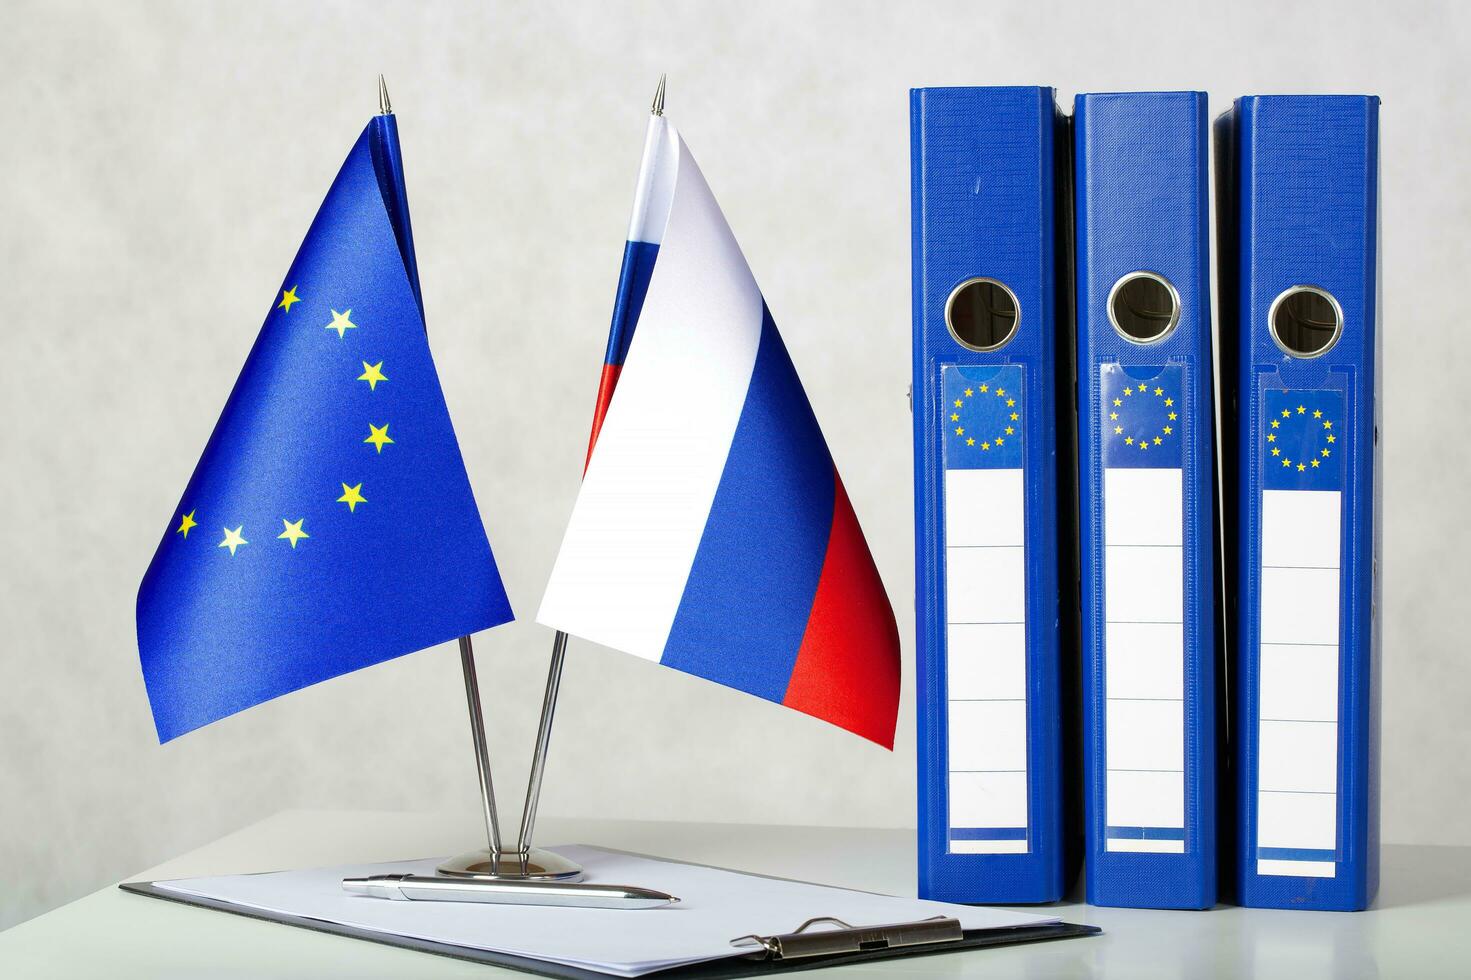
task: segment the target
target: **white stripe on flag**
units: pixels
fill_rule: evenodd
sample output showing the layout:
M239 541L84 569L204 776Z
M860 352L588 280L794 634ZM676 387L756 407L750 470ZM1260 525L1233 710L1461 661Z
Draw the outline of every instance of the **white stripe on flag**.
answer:
M636 189L627 240L655 244L661 243L670 207L678 168L679 152L679 140L663 116L650 116Z
M949 781L949 826L954 829L1026 828L1028 819L1027 772L1024 503L1022 470L1018 469L951 469L946 471L945 500L947 637L946 641ZM951 853L1027 853L1028 840L956 839L949 842Z
M1257 847L1298 851L1336 851L1339 655L1339 588L1341 495L1339 491L1265 490L1262 502L1260 605L1260 686L1258 702L1258 796ZM1258 875L1335 877L1335 861L1258 859Z
M1106 826L1114 828L1184 829L1183 543L1182 470L1174 469L1112 467L1104 469L1105 621L1104 643L1106 772ZM1106 850L1182 853L1184 841L1146 838L1106 837Z
M678 146L678 163L663 242L619 383L590 461L537 617L542 624L655 661L660 660L722 475L753 370L762 327L762 297L739 248L690 153L671 125L668 135Z

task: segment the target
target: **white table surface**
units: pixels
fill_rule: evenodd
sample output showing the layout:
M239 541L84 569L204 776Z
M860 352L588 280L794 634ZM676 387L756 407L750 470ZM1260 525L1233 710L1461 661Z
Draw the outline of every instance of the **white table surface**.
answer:
M1102 926L1103 936L889 961L825 971L869 976L1029 978L1222 976L1303 980L1331 977L1471 977L1471 847L1384 846L1383 883L1375 909L1364 913L1289 912L1222 907L1206 912L1105 909L1072 902L1053 907L1066 919ZM304 977L405 978L525 976L500 969L126 894L110 887L0 933L0 975L8 977ZM539 841L597 844L726 867L888 893L914 895L916 881L913 831L615 821L573 821L545 818L538 829ZM128 879L140 880L393 860L449 854L475 845L475 824L470 817L371 812L286 811Z

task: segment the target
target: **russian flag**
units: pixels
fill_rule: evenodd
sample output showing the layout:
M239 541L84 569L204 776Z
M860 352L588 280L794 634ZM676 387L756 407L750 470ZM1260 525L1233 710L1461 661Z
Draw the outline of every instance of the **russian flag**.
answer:
M798 376L746 262L698 167L674 128L661 116L650 124L584 480L537 617L544 625L784 704L892 748L899 694L899 645L895 617L859 525Z

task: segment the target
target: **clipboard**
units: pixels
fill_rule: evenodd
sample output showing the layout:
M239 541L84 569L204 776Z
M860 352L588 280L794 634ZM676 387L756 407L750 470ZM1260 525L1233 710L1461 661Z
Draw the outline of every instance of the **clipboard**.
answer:
M916 920L870 924L822 916L794 924L790 933L731 935L731 956L664 967L641 976L686 980L749 977L854 963L1093 935L1102 931L1096 926L1058 922L1018 925L1001 928L962 929L958 919L944 916ZM614 975L588 967L549 961L520 953L506 953L439 940L413 937L379 929L369 929L316 916L266 910L213 897L162 887L159 882L144 881L119 884L121 890L144 896L376 943L569 980L592 980ZM598 849L632 858L665 861L630 852ZM756 874L749 877L806 884L796 880ZM696 863L690 866L723 873L730 870ZM630 912L626 915L646 915L652 913Z
M644 975L671 980L730 980L850 964L1095 935L1102 931L1096 926L1062 922L1043 926L961 931L954 918L872 926L840 926L834 929L816 930L816 919L798 926L792 933L761 937L733 937L733 941L754 939L752 952L725 959L669 968ZM149 897L365 941L566 980L607 980L609 974L535 959L371 931L295 916L264 912L164 890L147 881L119 884L121 890Z

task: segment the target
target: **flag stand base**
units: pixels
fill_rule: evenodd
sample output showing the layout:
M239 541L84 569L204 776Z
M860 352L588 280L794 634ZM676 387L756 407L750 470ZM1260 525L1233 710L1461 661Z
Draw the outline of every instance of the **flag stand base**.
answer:
M577 880L583 873L581 866L554 852L540 848L532 848L524 854L515 851L501 852L494 857L488 849L482 848L459 855L440 865L437 870L440 875L506 880Z
M503 847L501 838L472 646L469 635L459 638L459 647L488 841L489 846L461 854L438 866L438 873L448 876L503 880L550 881L576 881L582 877L583 868L568 858L530 844L547 756L551 727L565 654L567 634L559 631L555 636L545 695L517 843L515 847Z

